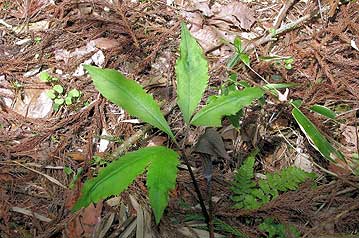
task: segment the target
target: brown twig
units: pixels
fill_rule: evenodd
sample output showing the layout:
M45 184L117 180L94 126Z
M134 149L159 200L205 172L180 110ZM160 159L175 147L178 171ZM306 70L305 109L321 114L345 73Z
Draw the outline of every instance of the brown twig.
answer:
M314 17L318 14L323 11L326 11L330 8L326 7L319 11L314 13L310 13L304 16L297 19L297 20L287 24L277 29L275 33L270 33L267 35L255 41L254 43L246 45L245 49L244 47L244 52L249 53L253 50L258 46L277 39L276 36L281 34L289 30L293 29L297 27L302 23Z
M280 26L288 11L295 2L297 0L289 0L285 2L285 3L282 7L280 11L275 19L273 23L273 27L274 29L278 29Z

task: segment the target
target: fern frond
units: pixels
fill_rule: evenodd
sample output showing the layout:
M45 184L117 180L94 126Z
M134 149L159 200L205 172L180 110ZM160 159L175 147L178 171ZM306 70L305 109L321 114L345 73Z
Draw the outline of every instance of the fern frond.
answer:
M314 179L316 176L312 173L308 173L296 167L290 167L283 169L279 172L269 173L266 174L266 179L260 179L257 184L253 181L254 177L254 169L255 157L259 150L256 150L251 153L238 170L233 181L231 189L234 195L230 198L235 202L235 208L254 209L259 208L270 201L279 196L280 193L298 189L299 185L309 179Z

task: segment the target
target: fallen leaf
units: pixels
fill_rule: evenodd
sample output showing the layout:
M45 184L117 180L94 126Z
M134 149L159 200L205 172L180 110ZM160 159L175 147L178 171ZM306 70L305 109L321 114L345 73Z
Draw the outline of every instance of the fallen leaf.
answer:
M198 29L195 31L191 29L191 33L196 39L199 43L205 52L207 52L211 50L216 48L216 47L220 46L221 42L221 40L219 36L216 32L216 30L214 27L205 25L202 29Z
M310 156L308 154L304 153L298 153L296 157L294 162L294 166L299 168L305 171L305 172L309 172L309 173L313 172L313 163L309 160Z
M52 110L52 106L53 102L52 101L47 95L47 90L41 89L24 89L22 98L18 97L13 108L14 111L25 117L34 118L43 118L47 117Z
M103 202L101 201L95 205L96 207L92 204L78 212L75 218L69 221L64 231L67 237L72 238L93 238L96 231L96 225L101 222L101 215L103 206ZM72 190L68 190L66 193L65 206L67 209L71 209L75 203L79 196L79 189L77 185L76 188Z
M230 3L227 5L220 8L219 12L215 13L213 19L231 23L235 26L241 28L245 30L250 30L251 26L254 24L255 20L254 15L254 11L252 10L244 4L238 1L233 1L235 2Z
M161 136L155 136L153 137L149 140L149 141L147 145L147 147L154 146L160 146L164 144L164 142L168 141L167 140L167 137Z
M193 4L195 9L193 10L197 10L201 11L204 16L209 17L213 15L213 13L208 4L208 1L206 0L193 0Z
M92 41L96 44L95 45L97 48L105 50L113 48L118 47L120 43L117 40L109 38L102 37L94 40Z
M344 139L345 141L347 146L349 147L353 147L355 148L357 144L358 140L356 131L356 127L352 126L349 126L341 125L340 129L342 132L343 137L344 135Z
M214 128L207 128L205 132L199 139L195 147L194 151L200 153L202 153L215 156L220 157L227 159L230 159L225 149L224 143L221 136L220 135Z

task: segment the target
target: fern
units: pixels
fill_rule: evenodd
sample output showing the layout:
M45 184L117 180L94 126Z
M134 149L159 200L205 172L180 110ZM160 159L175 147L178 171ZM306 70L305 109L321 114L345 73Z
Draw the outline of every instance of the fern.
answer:
M235 203L235 208L253 209L257 209L277 197L280 192L285 192L291 190L296 190L300 184L306 181L306 180L315 178L315 174L306 172L296 167L289 167L284 169L279 172L270 173L266 174L266 179L260 179L257 184L253 181L254 175L254 167L255 157L259 150L256 150L251 153L237 172L233 183L231 189L234 194L231 198Z
M280 223L277 223L274 219L270 218L265 218L263 222L257 227L263 232L267 233L267 238L284 238L288 237L289 233L291 236L289 237L296 237L294 238L300 237L300 233L296 227L292 225L286 226Z
M239 230L232 226L219 219L215 219L214 222L214 228L216 231L229 233L233 235L234 237L241 238L247 238L247 236L243 233L239 231Z

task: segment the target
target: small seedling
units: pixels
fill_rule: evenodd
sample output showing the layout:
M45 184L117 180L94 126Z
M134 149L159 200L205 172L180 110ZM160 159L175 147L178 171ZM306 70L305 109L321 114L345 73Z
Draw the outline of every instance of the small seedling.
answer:
M102 167L107 165L108 162L104 159L102 157L94 155L92 160L91 163L93 165Z
M249 55L245 53L243 48L242 46L242 42L240 38L236 37L233 44L235 48L236 52L227 65L228 68L233 68L238 62L242 62L246 65L249 66L250 64L250 59Z
M284 67L288 70L292 69L293 68L292 64L294 63L294 58L291 57L284 60Z
M83 171L83 168L78 168L76 172L75 174L75 172L72 168L65 166L64 168L64 172L65 174L71 176L72 174L72 178L70 183L69 186L70 189L73 189L77 180L78 180Z
M42 71L39 75L39 77L42 82L47 82L45 83L51 82L55 82L59 80L57 77L53 77L46 71Z
M296 237L294 238L300 237L300 233L296 227L292 225L286 226L282 224L275 221L274 219L270 218L265 218L263 222L257 227L263 232L267 233L267 238L279 238L292 237Z
M260 55L259 60L267 62L274 62L275 65L283 67L288 70L294 69L293 68L294 58L290 56L282 56L273 55L269 56L261 56Z
M38 36L37 35L34 39L34 41L37 45L38 44L42 41L42 38Z
M81 94L80 91L76 90L78 89L73 89L71 90L67 93L67 94L65 98L65 101L66 105L71 105L73 103L73 99L75 99L79 98Z
M67 94L63 95L65 91L64 92L64 88L59 84L55 84L57 85L53 85L52 89L48 90L47 92L47 96L54 101L54 111L58 111L60 107L64 104L68 105L72 105L73 101L81 96L81 92L79 90L75 89L71 89ZM39 77L41 81L52 84L53 83L60 80L56 77L52 77L48 72L44 71L40 73Z
M23 87L21 86L23 86L21 82L15 81L12 83L12 85L14 89L19 89Z

